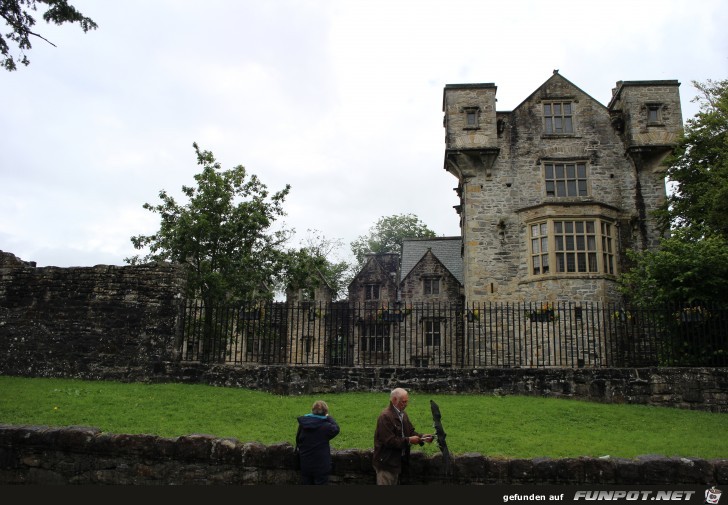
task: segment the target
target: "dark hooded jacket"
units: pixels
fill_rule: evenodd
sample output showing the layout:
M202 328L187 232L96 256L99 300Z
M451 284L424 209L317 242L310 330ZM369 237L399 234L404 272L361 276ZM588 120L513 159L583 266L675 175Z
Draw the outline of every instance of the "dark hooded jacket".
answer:
M318 475L329 474L331 470L330 440L339 434L340 428L332 416L323 416L311 414L298 417L299 426L296 439L300 454L300 466L302 474L311 475Z

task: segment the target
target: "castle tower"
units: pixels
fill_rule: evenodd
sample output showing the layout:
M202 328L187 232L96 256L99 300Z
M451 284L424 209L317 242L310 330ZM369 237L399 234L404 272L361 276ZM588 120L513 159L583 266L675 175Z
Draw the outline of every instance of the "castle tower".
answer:
M683 124L679 92L679 82L675 80L660 80L658 81L619 81L612 91L613 95L608 107L615 130L622 136L626 151L634 166L635 172L635 197L634 219L632 223L632 233L636 235L635 247L642 250L652 248L657 245L659 238L655 221L648 210L658 208L666 199L664 160L671 152L682 131Z
M479 84L452 84L446 85L443 98L444 126L446 130L445 168L458 179L457 191L461 203L455 208L459 214L463 249L463 275L466 280L466 300L472 300L473 293L485 296L488 290L485 281L489 276L482 263L473 260L481 251L483 240L495 240L493 236L482 236L487 223L483 221L482 209L488 208L484 184L493 183L493 167L500 150L498 143L498 128L496 118L496 95L497 87L492 82Z

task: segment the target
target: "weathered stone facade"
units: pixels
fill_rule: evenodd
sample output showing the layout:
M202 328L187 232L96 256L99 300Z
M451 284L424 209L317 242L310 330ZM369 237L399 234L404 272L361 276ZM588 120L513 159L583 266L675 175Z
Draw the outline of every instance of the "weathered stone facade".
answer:
M496 111L496 86L492 83L447 85L444 90L443 110L446 133L445 168L458 179L459 211L463 244L464 291L466 303L489 301L620 301L614 281L624 265L626 248L643 249L655 247L660 236L650 212L666 199L663 161L681 132L682 118L677 81L634 81L617 83L610 105L605 107L555 71L554 75L511 112Z
M394 304L398 299L399 253L393 253L369 254L361 270L352 281L349 287L349 303L369 307L376 309L383 305Z
M462 295L462 284L432 251L428 250L400 282L400 297L408 304L426 303L433 304L443 303L447 304L459 301ZM424 280L431 281L425 284Z
M27 376L54 376L58 375L92 377L97 376L123 378L140 370L146 371L164 361L176 359L181 345L180 310L185 280L179 269L171 264L155 264L122 267L102 265L76 268L36 267L34 263L23 261L11 254L0 251L0 372Z

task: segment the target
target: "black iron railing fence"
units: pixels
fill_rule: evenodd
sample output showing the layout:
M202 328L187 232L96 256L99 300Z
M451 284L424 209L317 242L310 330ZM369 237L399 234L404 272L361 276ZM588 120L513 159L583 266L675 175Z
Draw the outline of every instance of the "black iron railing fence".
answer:
M432 303L386 305L379 303L357 305L345 302L289 304L285 303L247 304L206 306L198 301L186 302L183 318L184 336L181 352L183 360L235 364L287 364L294 365L435 367L608 367L666 366L728 366L728 312L724 309L694 305L638 309L609 304L587 303L487 303L463 305Z

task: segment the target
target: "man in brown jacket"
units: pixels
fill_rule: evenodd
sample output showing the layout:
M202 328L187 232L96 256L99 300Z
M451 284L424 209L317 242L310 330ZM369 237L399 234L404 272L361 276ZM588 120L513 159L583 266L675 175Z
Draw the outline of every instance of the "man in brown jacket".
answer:
M421 445L425 442L432 443L434 436L429 434L424 435L417 432L405 412L408 401L408 392L402 388L396 388L390 392L390 404L379 415L374 436L374 443L373 466L376 472L377 485L395 485L399 483L399 478L402 471L402 464L409 456L411 445L417 444Z

